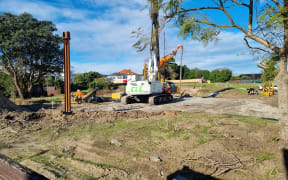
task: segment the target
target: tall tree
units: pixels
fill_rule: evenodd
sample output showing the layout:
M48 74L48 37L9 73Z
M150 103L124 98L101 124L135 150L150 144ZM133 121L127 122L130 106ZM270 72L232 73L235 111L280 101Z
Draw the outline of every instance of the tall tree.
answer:
M201 76L206 80L208 80L210 72L209 70L201 70Z
M94 81L94 79L100 78L104 76L97 72L94 72L90 71L90 72L79 74L78 74L75 76L73 84L79 89L83 89L81 90L87 89L89 88L89 84Z
M278 86L278 100L280 116L281 136L287 146L288 144L288 76L287 67L288 45L288 0L268 0L264 1L254 0L210 0L205 3L198 3L196 7L188 7L188 2L184 7L182 0L168 0L167 7L168 18L175 19L175 23L180 27L180 35L182 35L186 38L191 36L192 39L203 41L205 43L216 39L221 29L234 29L243 33L243 37L248 47L254 50L259 50L266 53L274 53L278 55L280 63L279 64L280 69L276 78ZM247 14L247 20L246 25L237 24L237 16L233 17L231 13L235 8L243 14ZM215 13L221 13L228 19L227 23L223 22L219 22L216 18ZM258 47L252 46L251 42L258 43ZM189 3L191 5L197 3Z
M29 13L24 13L18 16L8 13L2 13L0 16L0 65L4 72L12 78L18 93L21 99L29 97L34 83L41 81L45 75L57 72L61 72L63 68L62 67L63 61L62 52L60 48L62 42L62 38L55 34L56 30L57 30L54 24L50 21L40 21L34 18Z

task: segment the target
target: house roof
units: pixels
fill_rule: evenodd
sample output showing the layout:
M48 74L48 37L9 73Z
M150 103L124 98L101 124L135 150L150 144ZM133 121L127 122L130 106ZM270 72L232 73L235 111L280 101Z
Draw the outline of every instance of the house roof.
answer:
M125 69L121 71L120 70L119 74L137 74L128 69Z

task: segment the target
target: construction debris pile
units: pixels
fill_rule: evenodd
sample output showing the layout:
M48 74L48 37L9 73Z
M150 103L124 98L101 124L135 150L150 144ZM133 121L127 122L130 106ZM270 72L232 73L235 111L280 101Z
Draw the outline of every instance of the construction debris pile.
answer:
M3 96L0 93L0 111L6 110L11 111L25 111L26 109L20 106L18 106L12 102L7 98Z

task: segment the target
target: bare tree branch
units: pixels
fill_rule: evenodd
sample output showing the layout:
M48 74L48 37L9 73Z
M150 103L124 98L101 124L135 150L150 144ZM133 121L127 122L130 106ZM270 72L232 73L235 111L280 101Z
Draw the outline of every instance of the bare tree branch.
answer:
M253 17L253 0L250 0L249 7L249 13L248 28L248 33L251 33L252 35L252 31Z
M225 24L221 25L212 23L206 22L199 20L195 20L195 22L204 24L219 28L228 28L235 27L232 25L223 25Z
M246 37L245 35L244 40L245 41L247 46L251 49L260 50L267 53L271 53L271 52L266 50L262 48L256 47L252 47L249 43L247 39L247 35Z
M273 1L275 5L280 9L282 7L280 3L276 0L272 0L272 3Z
M245 3L240 2L236 0L233 0L231 1L239 5L242 5L249 8L249 5Z
M255 41L260 43L273 51L277 52L278 53L280 52L280 48L276 46L261 38L253 34L251 34L247 33L246 36L247 37L253 40L255 40Z
M221 0L219 0L220 5L222 9L222 10L228 18L232 26L237 28L246 34L247 34L247 32L244 28L239 25L235 24L235 23L233 19L229 13L226 9L223 4L223 1Z
M220 7L200 7L202 8L197 8L185 9L181 10L180 13L193 11L208 10L209 9L222 10Z

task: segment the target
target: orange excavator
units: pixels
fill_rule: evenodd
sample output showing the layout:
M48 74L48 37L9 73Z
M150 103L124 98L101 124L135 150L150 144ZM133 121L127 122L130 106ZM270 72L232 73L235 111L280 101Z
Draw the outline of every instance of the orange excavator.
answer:
M178 49L181 48L181 53L183 53L183 45L179 44L172 52L172 53L168 55L161 58L160 59L160 60L158 68L160 73L160 81L163 82L164 82L165 78L165 71L166 63L177 54Z
M159 80L162 82L164 82L165 78L165 71L166 63L177 54L177 50L178 51L180 47L181 49L181 53L183 53L183 45L179 44L172 52L172 53L161 58L160 59L158 67L159 73ZM147 64L144 64L143 69L144 78L147 79L148 73Z

